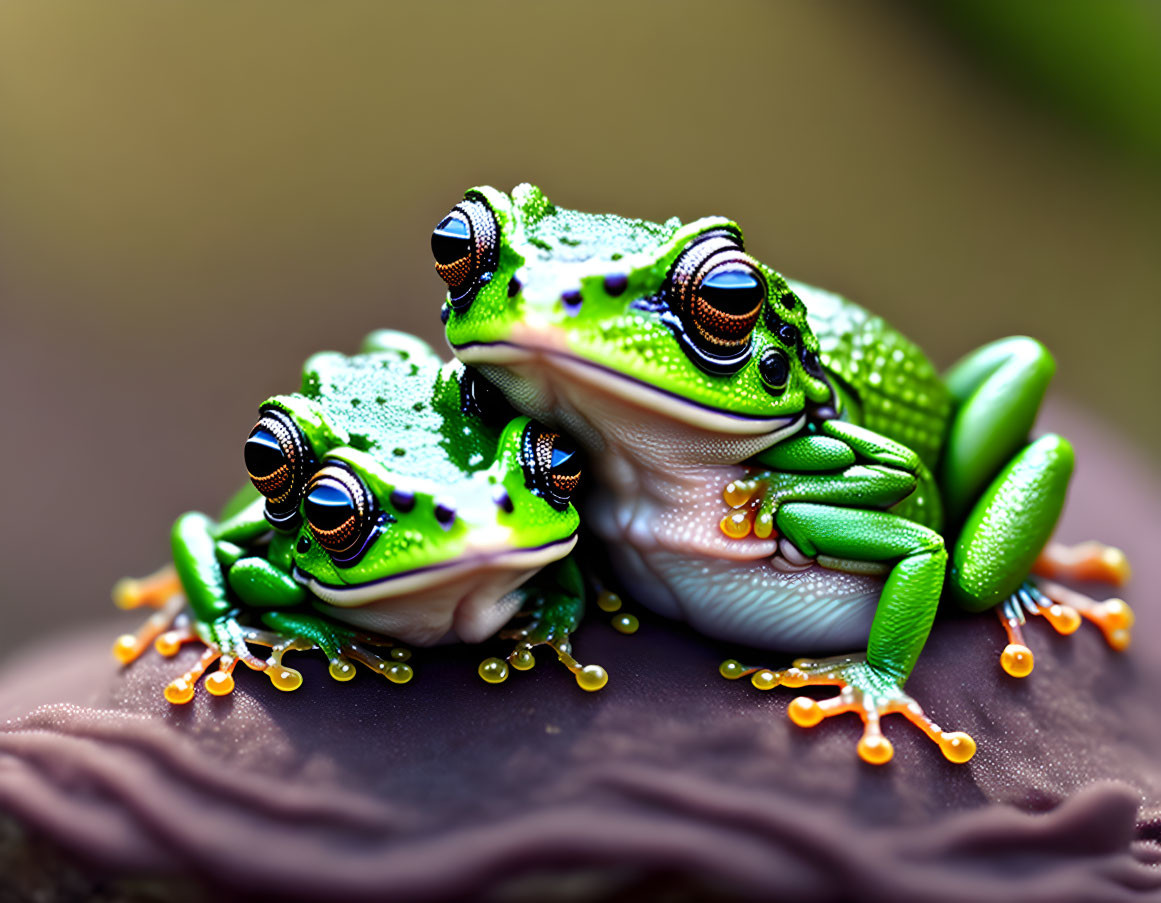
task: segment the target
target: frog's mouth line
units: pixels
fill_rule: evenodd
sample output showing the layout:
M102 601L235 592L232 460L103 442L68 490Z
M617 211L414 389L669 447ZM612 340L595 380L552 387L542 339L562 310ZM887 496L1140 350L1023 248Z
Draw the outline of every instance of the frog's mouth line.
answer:
M293 578L322 600L337 607L356 607L380 600L428 590L441 585L451 583L467 574L482 570L537 570L566 556L576 544L578 535L575 531L567 538L527 549L495 554L479 554L419 568L356 585L334 584L321 581L294 565Z
M492 342L471 342L451 346L457 357L466 364L503 366L523 362L538 355L555 359L580 380L597 389L650 411L712 432L751 436L796 432L804 420L803 416L760 417L727 411L681 396L671 391L645 382L632 376L557 349L542 347L533 348L505 341Z

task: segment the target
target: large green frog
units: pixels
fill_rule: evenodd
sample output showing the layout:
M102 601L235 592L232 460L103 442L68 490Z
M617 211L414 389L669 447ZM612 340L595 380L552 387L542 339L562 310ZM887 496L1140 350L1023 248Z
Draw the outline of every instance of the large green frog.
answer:
M279 689L295 690L302 676L281 661L287 651L319 648L329 657L332 677L348 680L359 661L398 683L411 678L407 651L394 646L386 657L374 650L393 639L420 646L447 641L481 642L522 613L505 635L518 640L506 660L487 659L480 675L493 683L533 664L532 646L549 644L585 689L600 689L608 677L598 665L581 666L570 654L569 637L584 611L584 584L570 554L576 542L580 518L570 501L581 475L579 455L567 440L514 411L491 385L458 362L444 365L429 346L407 334L385 331L370 336L361 354L318 353L306 362L301 392L267 399L245 445L245 461L254 489L233 501L219 521L193 511L181 516L173 527L173 567L143 581L121 581L114 593L122 607L150 604L162 608L138 633L121 636L114 649L121 662L130 663L154 640L162 654L173 655L185 641L200 640L207 648L196 667L167 686L166 697L176 704L192 700L198 680L216 660L222 664L205 681L211 694L230 693L238 661L267 674ZM254 655L250 645L273 647L267 659Z
M1074 461L1068 441L1054 434L1027 441L1054 365L1042 345L1029 338L1005 339L973 352L942 377L921 350L888 324L843 298L787 280L745 252L739 226L719 217L659 223L560 209L527 183L508 194L486 187L474 189L437 225L431 240L437 271L449 287L442 314L454 354L492 380L518 409L572 435L590 453L597 489L584 514L634 595L662 614L686 619L705 634L764 648L797 652L866 648L866 652L819 660L801 659L779 671L723 664L726 677L749 675L757 687L836 684L840 695L820 703L803 696L791 702L790 717L806 727L839 712L857 711L866 726L858 751L869 762L886 762L893 749L878 727L881 714L899 711L919 727L954 761L967 761L976 747L969 736L937 727L902 688L926 641L943 590L968 610L997 609L1011 636L1001 662L1011 675L1027 675L1033 658L1019 631L1027 614L1046 615L1063 633L1076 629L1083 614L1100 625L1113 646L1127 645L1131 613L1121 600L1099 603L1028 579L1034 567L1121 580L1128 574L1123 555L1099 544L1072 551L1047 545L1063 504Z

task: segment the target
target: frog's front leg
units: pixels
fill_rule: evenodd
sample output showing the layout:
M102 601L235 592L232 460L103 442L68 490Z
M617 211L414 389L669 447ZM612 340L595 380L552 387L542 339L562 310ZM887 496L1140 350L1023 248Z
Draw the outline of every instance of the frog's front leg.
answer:
M535 665L534 648L541 645L550 646L560 662L572 672L579 686L588 691L601 690L608 681L608 672L598 664L582 665L572 656L570 637L583 619L585 600L585 587L579 569L571 557L549 566L532 580L512 592L520 595L522 606L509 627L499 634L500 638L518 641L505 659L489 658L479 665L479 675L489 683L500 683L508 677L509 666L520 671L529 670Z
M879 765L891 759L894 747L880 731L879 720L883 714L900 713L922 730L952 762L966 762L975 752L975 743L966 733L942 731L923 711L919 704L902 689L927 639L940 597L947 557L941 535L923 526L894 514L793 502L782 505L777 514L777 529L808 556L827 555L835 564L879 562L890 567L872 625L866 654L811 661L799 658L791 668L781 671L744 667L733 661L722 664L723 676L735 678L750 674L754 685L763 690L778 686L832 685L841 687L839 696L819 702L805 697L796 698L790 705L791 719L807 728L830 716L855 711L864 721L864 734L858 746L862 759Z
M411 652L385 638L362 633L319 616L305 613L272 611L264 614L262 619L271 631L254 631L248 639L254 643L270 647L272 652L267 664L271 680L278 689L292 690L301 684L301 674L283 663L283 656L288 652L318 649L328 658L330 675L334 680L346 682L354 678L356 670L354 662L360 663L396 684L408 683L415 674L409 662ZM390 647L389 655L385 657L374 651L374 647Z

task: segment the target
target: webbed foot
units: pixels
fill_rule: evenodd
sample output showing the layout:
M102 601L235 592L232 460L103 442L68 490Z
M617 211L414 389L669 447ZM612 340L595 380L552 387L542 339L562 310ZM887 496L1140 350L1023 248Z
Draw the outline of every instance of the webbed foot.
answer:
M1083 619L1091 620L1101 631L1108 645L1116 651L1124 651L1130 644L1134 615L1130 606L1119 598L1097 601L1086 595L1045 579L1038 585L1028 581L995 609L1007 634L1008 643L1001 655L1001 666L1011 676L1021 678L1028 676L1034 668L1034 655L1026 643L1022 629L1028 616L1042 616L1061 635L1070 635L1078 629Z
M250 629L247 641L271 648L271 654L267 662L267 672L273 684L281 690L292 691L302 684L301 673L284 664L283 657L288 652L318 650L328 657L330 677L343 683L354 678L356 671L355 663L361 664L396 684L408 683L415 673L408 661L412 653L385 637L358 632L314 615L277 612L268 612L262 619L271 630ZM391 649L385 658L371 647Z
M858 754L866 762L877 765L886 764L893 756L893 744L881 733L880 716L895 713L901 714L938 745L945 758L954 763L964 763L971 759L976 749L975 741L965 732L945 732L927 716L918 702L904 691L898 681L867 664L865 655L851 655L817 660L797 659L790 668L778 671L744 666L733 659L722 663L720 673L729 680L749 676L757 689L768 690L780 685L790 687L825 685L840 687L840 695L819 701L805 696L796 697L789 705L788 714L793 722L803 728L814 727L826 718L849 712L857 713L864 723L863 735L858 744Z
M500 632L500 639L517 641L511 652L503 659L495 657L486 659L479 665L478 672L483 681L494 684L503 682L509 676L509 667L521 671L530 670L536 663L533 651L536 646L549 646L559 660L574 676L579 687L590 692L600 690L608 683L608 673L602 666L593 664L582 665L572 655L570 635L579 625L583 608L583 599L560 593L546 593L531 600L532 604L518 613L513 620L524 622ZM606 604L612 604L612 599L606 599Z

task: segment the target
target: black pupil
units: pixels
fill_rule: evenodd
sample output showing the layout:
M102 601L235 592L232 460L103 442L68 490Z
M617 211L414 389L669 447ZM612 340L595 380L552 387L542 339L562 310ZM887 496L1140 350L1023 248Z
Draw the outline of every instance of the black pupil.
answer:
M757 276L750 270L730 267L720 267L710 272L700 283L699 290L702 299L716 309L730 315L742 315L753 311L755 307L765 296L764 286Z
M760 373L764 382L773 387L780 387L785 385L789 376L789 362L785 354L780 351L770 351L760 359Z
M304 502L305 513L310 523L319 530L329 532L337 529L357 513L356 505L346 489L337 484L329 482L320 482L311 489Z
M434 257L439 264L445 265L453 263L469 255L471 250L470 233L469 225L462 217L451 215L440 222L432 233L431 246Z
M258 427L246 441L244 452L245 463L248 473L259 478L270 476L287 463L285 455L276 437L264 427Z

